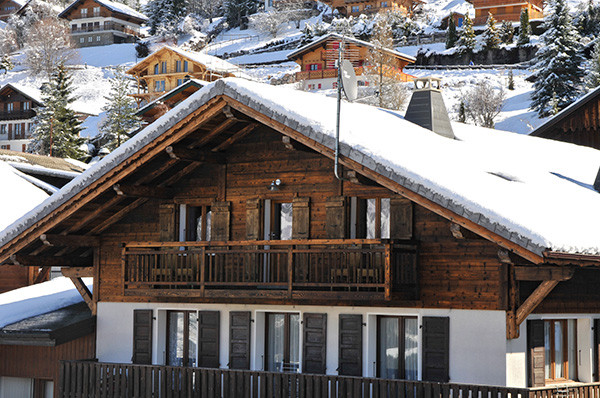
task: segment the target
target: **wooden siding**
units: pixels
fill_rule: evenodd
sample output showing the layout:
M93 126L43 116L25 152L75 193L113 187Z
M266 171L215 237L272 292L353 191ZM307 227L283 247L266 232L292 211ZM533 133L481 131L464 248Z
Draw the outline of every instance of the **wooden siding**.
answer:
M60 362L62 360L85 360L95 358L95 334L91 334L72 341L55 347L37 346L5 345L0 345L0 376L32 378L50 380L54 380L55 396L58 397Z
M76 21L80 19L83 19L96 17L93 11L94 7L100 7L100 14L96 16L98 17L106 18L111 17L125 21L126 21L135 25L139 25L141 21L136 18L122 14L117 13L112 11L106 7L97 2L93 0L84 0L79 2L71 8L67 14L62 17L70 21ZM83 9L87 9L87 16L82 16L81 11Z
M529 17L531 19L536 19L543 18L542 4L535 0L518 1L502 0L473 0L473 4L475 11L474 25L484 25L486 22L488 17L488 13L492 13L498 22L506 21L519 22L521 11L524 7L528 9Z
M32 281L32 268L24 267L13 265L2 266L0 274L0 293L3 293L12 290L30 285Z
M231 205L230 240L245 240L247 235L246 225L247 199L259 198L291 202L294 196L310 198L310 239L326 239L325 211L328 198L341 195L368 198L393 196L391 192L381 187L354 184L349 182L342 184L334 178L332 161L310 151L285 149L280 135L260 127L227 151L227 165L203 165L178 183L176 202L194 205L209 204L216 199L229 201ZM456 240L451 233L451 222L415 204L413 234L420 247L418 262L421 300L401 303L407 306L415 306L497 310L505 308L504 281L505 267L497 260L498 246L471 233L464 232L465 239ZM131 212L127 216L104 232L102 239L99 286L99 301L148 301L148 296L124 296L121 266L122 243L133 241L159 241L158 212L160 200L148 200L144 205ZM203 302L201 298L185 298L161 297L161 301ZM272 192L266 188L277 177L283 182L282 190ZM400 303L381 301L381 305L396 305ZM363 305L377 305L372 302L364 302Z

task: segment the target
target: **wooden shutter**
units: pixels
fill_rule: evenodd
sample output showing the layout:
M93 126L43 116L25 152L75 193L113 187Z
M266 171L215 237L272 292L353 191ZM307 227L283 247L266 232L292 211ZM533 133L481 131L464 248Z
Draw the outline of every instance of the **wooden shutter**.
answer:
M297 197L293 199L292 216L292 239L309 239L310 221L310 198L301 198Z
M219 344L220 322L220 311L199 311L198 316L198 367L204 367L219 368Z
M211 220L211 240L216 241L228 241L230 236L230 202L213 202L211 206L212 217Z
M262 239L261 228L262 213L261 211L262 203L261 199L251 199L246 201L246 240L258 240Z
M545 386L545 348L544 323L540 320L527 321L527 337L528 351L529 373L529 383L531 387L540 387Z
M319 313L305 313L303 317L304 332L303 339L303 366L302 368L304 373L325 374L326 370L326 327L327 315Z
M347 230L346 213L346 198L342 196L338 197L332 197L327 199L326 206L326 234L328 239L345 239L347 235L346 230Z
M596 382L600 381L600 319L594 319L593 328L594 343L593 347L593 364L594 376L593 380Z
M153 310L134 310L133 339L133 347L132 364L145 364L147 365L152 364L152 330Z
M449 381L449 317L423 317L423 381L445 382Z
M339 314L339 339L338 362L338 375L362 377L362 315Z
M230 314L230 338L229 361L229 369L250 369L250 311L232 311Z
M413 236L413 206L411 201L401 196L395 196L390 199L390 239L411 239Z
M172 242L177 241L177 206L173 203L164 203L159 205L159 237L160 241L165 242Z

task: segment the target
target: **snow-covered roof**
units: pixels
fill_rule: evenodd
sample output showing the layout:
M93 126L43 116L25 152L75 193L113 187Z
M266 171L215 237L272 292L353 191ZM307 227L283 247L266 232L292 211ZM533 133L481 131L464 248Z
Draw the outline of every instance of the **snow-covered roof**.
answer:
M235 73L240 71L239 67L215 56L203 53L197 52L193 52L181 49L177 47L169 46L165 47L177 53L194 61L202 64L206 66L210 70L218 72L229 73Z
M288 59L293 59L298 56L316 47L329 40L343 40L346 42L356 44L356 45L371 48L376 48L373 44L368 42L351 37L342 35L335 33L329 33L312 42L305 45L291 52L287 55ZM397 57L405 59L415 63L416 58L399 52L392 49L383 48L382 50Z
M148 17L141 13L122 3L115 2L107 0L93 0L97 3L104 6L112 11L138 19L144 22L148 20ZM70 4L66 9L59 14L59 17L64 17L70 10L82 0L76 0Z
M160 103L169 98L173 95L185 89L189 86L195 86L201 88L211 83L209 82L198 79L189 79L182 84L171 90L161 96L150 102L138 110L136 114L138 115L142 115L149 109L153 107L158 103Z
M492 233L514 243L532 253L542 256L545 250L600 255L600 214L594 210L600 207L600 195L591 188L600 164L600 152L593 149L534 137L454 123L455 140L443 137L407 121L399 113L360 104L344 103L342 107L341 142L340 149L342 155L377 173L387 180L485 228ZM68 184L42 204L0 233L0 245L3 246L52 212L94 181L127 160L135 153L171 129L181 120L211 99L221 95L228 96L324 146L333 149L335 142L336 99L283 87L267 85L236 78L220 79L201 89Z
M51 312L83 301L82 297L69 278L63 277L59 277L49 281L17 289L0 294L0 328L39 315ZM82 278L87 287L92 292L93 278Z
M16 91L19 92L33 100L39 105L43 104L41 92L40 90L32 87L16 83L8 83L0 89L2 91L8 88L11 88Z

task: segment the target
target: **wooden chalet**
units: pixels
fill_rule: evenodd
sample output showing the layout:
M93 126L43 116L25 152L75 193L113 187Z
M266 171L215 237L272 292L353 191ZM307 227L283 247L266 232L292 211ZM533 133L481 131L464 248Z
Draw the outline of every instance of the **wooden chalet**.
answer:
M101 46L122 43L134 43L140 35L140 26L146 22L148 18L143 14L134 10L123 3L106 0L76 0L59 14L59 18L65 19L70 22L72 42L79 47Z
M600 150L600 88L596 88L554 116L549 119L530 133L531 136L541 137L594 148Z
M520 19L521 10L525 8L528 10L530 20L535 19L540 19L544 16L543 12L544 2L541 0L526 0L515 3L511 1L503 0L470 0L475 10L475 17L473 20L474 25L485 25L488 17L488 13L491 13L498 22L505 21L518 22Z
M599 153L555 142L459 124L444 126L454 133L443 136L412 123L393 112L358 104L343 103L340 154L342 181L333 176L336 99L238 79L223 79L204 87L83 174L40 207L0 234L0 263L40 268L59 265L73 276L94 275L93 293L82 292L96 319L96 362L64 361L60 383L61 397L83 396L144 397L372 396L518 398L586 397L598 393L598 327L600 316L598 214L588 210L600 204L600 194L568 179L590 182L590 173L577 174L566 159L567 152L596 170L600 167ZM532 169L529 157L538 147L544 154ZM513 163L505 163L505 147L517 151ZM565 198L578 205L563 209Z
M386 72L398 80L404 82L412 80L412 76L403 72L403 68L409 64L415 62L415 58L389 49L378 50L370 43L360 40L331 33L320 38L288 54L288 58L294 61L300 65L302 71L296 72L296 81L302 82L304 90L330 89L337 87L337 70L335 63L338 57L338 50L340 41L344 40L346 47L344 57L352 62L358 79L359 86L366 86L368 82L364 73L365 68L369 68L368 61L369 51L383 51L391 56L392 65L388 67Z
M30 141L30 137L36 112L36 108L42 106L42 102L39 91L29 88L12 84L7 84L0 89L0 149L25 152L27 146Z
M357 16L361 14L367 14L371 13L392 11L401 12L407 15L412 15L416 6L423 2L419 0L327 0L323 1L330 6L333 10L337 10L342 16Z
M26 4L26 1L20 0L0 0L0 20L5 22L8 21L9 17L14 14Z
M132 95L140 106L148 103L179 86L191 78L209 82L225 77L230 77L239 72L239 68L232 64L210 55L187 51L171 46L166 46L142 60L126 72L131 75L137 80L137 92Z

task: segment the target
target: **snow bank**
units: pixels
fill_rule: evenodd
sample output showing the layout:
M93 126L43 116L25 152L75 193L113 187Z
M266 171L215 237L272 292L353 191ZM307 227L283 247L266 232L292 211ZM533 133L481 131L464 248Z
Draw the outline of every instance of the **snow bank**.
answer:
M0 208L4 210L0 212L0 230L5 228L21 216L26 213L39 204L48 197L48 194L23 178L18 175L13 168L4 162L0 162L0 186L4 187L5 191L3 195L0 195Z
M1 328L28 318L54 311L83 301L83 299L69 278L63 277L59 277L50 281L25 287L0 294L0 328ZM87 287L92 292L93 278L82 278Z

